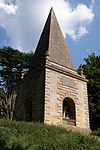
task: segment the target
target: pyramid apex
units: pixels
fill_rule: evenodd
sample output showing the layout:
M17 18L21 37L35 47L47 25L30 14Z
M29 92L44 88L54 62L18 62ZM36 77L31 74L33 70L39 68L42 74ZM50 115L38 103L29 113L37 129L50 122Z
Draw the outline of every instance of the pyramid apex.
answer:
M74 65L69 52L67 48L66 43L64 39L63 35L58 22L56 16L54 12L53 7L51 7L50 12L47 19L46 23L43 30L39 41L34 55L34 62L33 67L39 66L41 63L45 63L46 54L49 54L49 61L55 62L55 63L69 68L74 69Z
M50 11L54 11L52 6L50 10Z
M54 15L55 17L55 13L53 7L51 7L48 17L49 17L49 19L53 17Z
M52 5L50 10L52 11L53 9Z

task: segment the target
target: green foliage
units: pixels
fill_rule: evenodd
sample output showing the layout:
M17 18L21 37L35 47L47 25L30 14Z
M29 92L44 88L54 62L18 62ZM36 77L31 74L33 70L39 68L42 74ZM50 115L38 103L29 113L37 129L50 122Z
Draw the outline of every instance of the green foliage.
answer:
M0 120L0 144L1 148L0 150L95 150L99 150L100 146L100 142L96 141L93 137L83 136L82 134L73 132L70 129L69 131L60 127L45 125L41 123L35 123L19 122L3 120Z
M26 72L29 68L29 66L33 58L33 54L32 52L28 53L23 53L15 49L13 49L10 47L5 47L0 49L0 63L1 69L0 67L1 79L2 79L1 82L2 87L6 90L8 94L12 92L12 91L15 87L17 83L21 78L21 70L24 69L25 69Z
M2 89L0 92L0 118L5 117L7 116L7 112L6 101L6 95L4 91Z
M79 69L78 70L79 75L81 71L81 68L83 68L83 72L86 77L88 80L88 90L89 102L90 114L90 118L91 128L94 129L98 129L96 128L100 127L100 55L98 56L97 57L94 53L90 55L89 54L88 58L86 58L84 59L86 63L87 64L80 65Z
M9 116L10 120L12 118L14 118L14 106L16 94L16 90L18 82L21 80L22 75L22 71L23 71L25 75L28 72L30 64L34 56L32 52L28 53L23 53L17 50L10 47L5 47L0 49L0 81L0 91L1 89L0 98L0 117L2 117Z
M99 128L91 133L94 135L100 137L100 128Z

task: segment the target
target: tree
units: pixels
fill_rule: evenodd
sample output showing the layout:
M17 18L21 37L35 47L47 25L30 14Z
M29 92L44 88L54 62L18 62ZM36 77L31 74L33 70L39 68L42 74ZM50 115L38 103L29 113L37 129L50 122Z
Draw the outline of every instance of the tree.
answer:
M0 118L5 117L7 117L7 107L6 102L7 104L6 94L3 90L3 88L0 92Z
M7 100L7 105L9 106L8 113L11 118L12 113L11 115L11 113L14 105L14 103L16 96L16 91L17 83L20 81L24 74L26 74L28 72L30 64L33 58L33 54L32 52L28 53L23 53L17 50L10 47L5 47L0 49L0 75L1 73L0 82L0 88L2 92L1 92L2 94L0 95L5 95ZM1 100L2 99L1 101L6 101L3 96L0 96Z
M90 123L91 129L96 129L100 127L100 55L98 56L96 56L93 52L92 54L88 56L89 57L84 59L86 64L81 65L83 64L81 64L79 67L78 72L80 75L81 69L82 68L83 68L83 72L86 77L88 80L87 89L88 87L88 96L89 102L90 118Z

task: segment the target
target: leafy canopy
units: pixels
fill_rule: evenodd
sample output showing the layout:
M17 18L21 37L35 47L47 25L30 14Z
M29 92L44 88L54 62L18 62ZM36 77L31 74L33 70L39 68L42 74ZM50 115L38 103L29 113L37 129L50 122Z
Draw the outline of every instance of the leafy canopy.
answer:
M21 79L22 75L22 71L25 75L28 72L30 64L34 56L32 52L27 53L23 53L17 50L10 47L5 47L0 49L0 72L1 76L0 77L0 117L5 117L9 116L11 119L11 113L13 114L14 105L15 101L16 93L17 84Z
M1 84L4 89L5 87L5 89L9 94L13 89L14 87L21 78L21 74L22 68L26 74L29 69L30 64L33 58L33 53L31 52L27 53L23 53L17 50L10 47L5 47L0 49L0 65L1 71L0 69L1 77Z
M78 72L80 75L80 71L82 67L83 68L83 72L86 77L88 80L88 94L89 100L90 116L90 120L91 128L94 129L100 127L100 55L98 56L96 56L93 52L92 54L88 56L88 58L83 59L85 60L85 64L79 66Z

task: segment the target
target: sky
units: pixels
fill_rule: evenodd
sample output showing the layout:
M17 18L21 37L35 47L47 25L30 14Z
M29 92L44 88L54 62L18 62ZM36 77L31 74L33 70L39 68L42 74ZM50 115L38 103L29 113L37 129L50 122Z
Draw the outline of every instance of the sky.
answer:
M27 0L0 0L0 47L6 46L10 46L23 52L27 52L31 51L35 52L36 46L38 42L45 23L51 7L52 6L56 15L58 21L62 30L68 48L76 68L78 68L79 65L84 63L84 58L88 57L91 53L95 53L96 55L100 55L100 4L100 0Z

